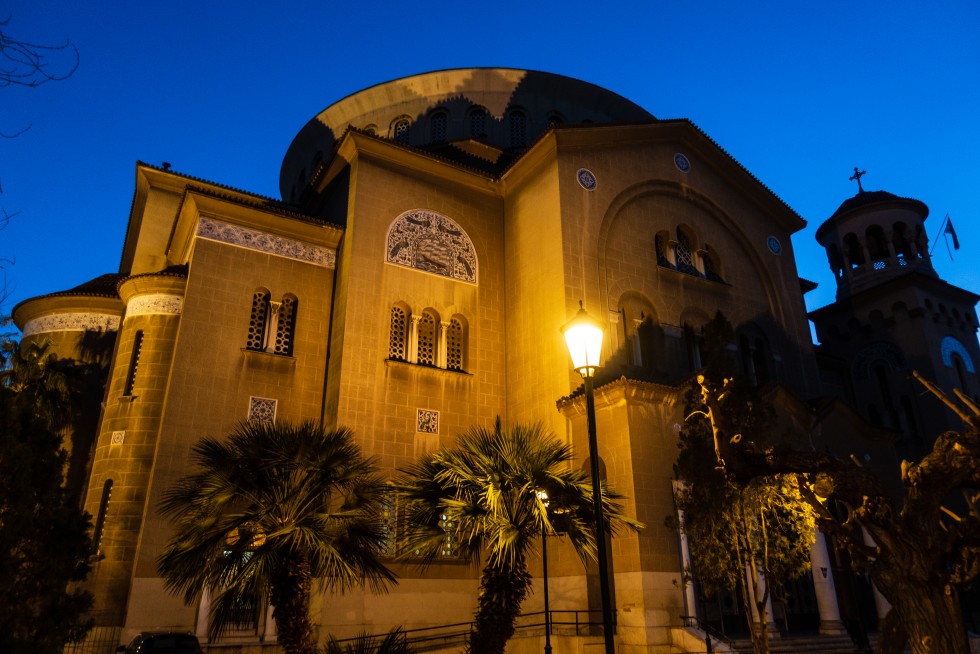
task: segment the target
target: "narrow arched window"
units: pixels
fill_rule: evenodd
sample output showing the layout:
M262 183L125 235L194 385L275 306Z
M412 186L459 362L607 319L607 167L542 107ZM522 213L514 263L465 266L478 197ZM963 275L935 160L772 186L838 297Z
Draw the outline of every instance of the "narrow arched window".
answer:
M445 112L439 111L432 115L430 121L430 137L432 143L444 143L447 139L447 130L448 118Z
M474 107L469 113L470 137L477 139L485 139L488 135L488 113L483 107Z
M674 267L668 256L668 250L669 246L667 242L667 237L666 233L660 233L655 236L655 247L657 264L662 267L672 268Z
M408 316L406 311L400 307L396 306L391 309L390 324L389 359L404 361L407 359L407 332Z
M102 495L100 500L98 513L93 534L93 551L98 555L101 550L102 539L108 514L109 506L113 484L113 479L108 479L104 482Z
M706 279L717 282L723 282L723 281L714 258L711 253L705 252L702 256L702 260L704 271L704 275Z
M404 145L408 145L409 139L409 132L410 122L406 117L395 121L392 128L392 136L395 142Z
M283 299L280 305L276 331L276 336L274 348L274 353L288 356L292 354L298 304L296 296L287 294Z
M522 111L514 111L509 114L510 143L512 147L525 147L527 144L527 119L526 114Z
M685 231L677 229L677 243L675 247L676 266L677 270L686 274L697 275L699 274L694 262L691 239Z
M436 365L437 357L436 339L437 335L436 330L438 322L434 315L428 312L423 312L417 326L417 363L427 365Z
M269 312L270 293L263 289L258 289L253 294L246 347L247 350L264 351L266 344L266 335Z
M123 396L132 396L139 366L144 335L143 330L136 330L134 338L133 347L131 353L130 361L125 382Z
M459 319L454 318L450 322L446 334L446 367L450 370L463 370L464 363L463 358L463 346L464 340L463 326Z

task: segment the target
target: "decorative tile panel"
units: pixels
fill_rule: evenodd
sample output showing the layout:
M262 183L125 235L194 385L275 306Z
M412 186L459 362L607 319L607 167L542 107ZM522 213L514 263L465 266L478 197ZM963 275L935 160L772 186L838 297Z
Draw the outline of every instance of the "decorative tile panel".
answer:
M148 294L134 297L127 304L126 317L161 314L178 315L181 313L183 300L182 296L170 294Z
M315 246L291 239L201 216L198 226L197 235L199 237L305 262L333 269L336 265L336 253L333 249Z
M417 409L417 432L424 433L439 434L439 411L424 409Z
M29 336L40 333L59 331L99 331L114 332L119 330L120 317L113 315L100 313L79 312L75 313L63 313L46 315L31 320L26 323L23 330L23 336Z
M125 431L113 431L111 435L111 439L110 443L113 445L120 445L124 443Z
M428 210L414 210L398 216L389 228L386 244L386 262L393 264L439 275L468 283L478 284L478 263L475 250L469 237L458 224L446 216Z
M249 407L247 421L274 423L276 415L277 403L277 399L262 398L252 396L249 401Z

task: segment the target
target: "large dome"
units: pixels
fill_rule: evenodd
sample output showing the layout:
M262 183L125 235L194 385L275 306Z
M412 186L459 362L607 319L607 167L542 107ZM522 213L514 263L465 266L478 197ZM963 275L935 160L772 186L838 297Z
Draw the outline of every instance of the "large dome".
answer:
M502 150L521 151L552 124L647 122L655 119L650 113L618 94L589 83L556 74L507 68L468 68L430 72L386 82L355 93L327 107L303 127L288 149L281 168L280 189L284 200L293 200L317 165L331 156L335 141L350 126L411 146L420 147L474 138Z

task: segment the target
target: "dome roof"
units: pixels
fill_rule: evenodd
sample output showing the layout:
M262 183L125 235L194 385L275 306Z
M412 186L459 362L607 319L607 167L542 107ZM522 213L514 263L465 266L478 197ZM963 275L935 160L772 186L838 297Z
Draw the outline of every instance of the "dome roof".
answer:
M656 118L641 107L613 92L590 83L556 74L508 68L465 68L430 72L385 82L354 93L325 108L302 128L288 149L281 168L280 191L287 202L296 196L297 187L305 184L319 162L330 158L336 140L351 126L384 137L393 138L397 135L404 145L415 146L472 138L501 149L522 149L531 143L552 124L650 122ZM520 132L509 116L516 111L522 114ZM436 114L444 115L437 130L429 122ZM485 116L474 123L473 114Z
M822 223L816 233L816 239L823 244L823 237L832 226L846 221L848 217L877 209L898 208L915 211L923 220L928 216L928 207L921 201L911 198L901 197L886 191L861 191L841 204L831 217Z

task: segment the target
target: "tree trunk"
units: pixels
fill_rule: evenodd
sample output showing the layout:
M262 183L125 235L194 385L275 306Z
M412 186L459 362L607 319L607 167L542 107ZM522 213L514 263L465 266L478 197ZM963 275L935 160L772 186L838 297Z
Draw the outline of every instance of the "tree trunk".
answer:
M970 647L956 591L946 592L936 584L923 583L897 576L887 580L879 579L879 587L893 605L893 610L903 622L913 654L970 654Z
M273 607L273 617L276 623L278 644L282 647L285 654L317 654L317 646L309 614L312 583L308 562L302 556L295 556L273 575L270 602Z
M514 633L516 619L520 613L521 605L528 593L531 582L531 577L527 570L526 561L521 557L515 564L513 569L501 569L490 562L483 570L474 629L468 647L469 654L504 654L505 645Z

